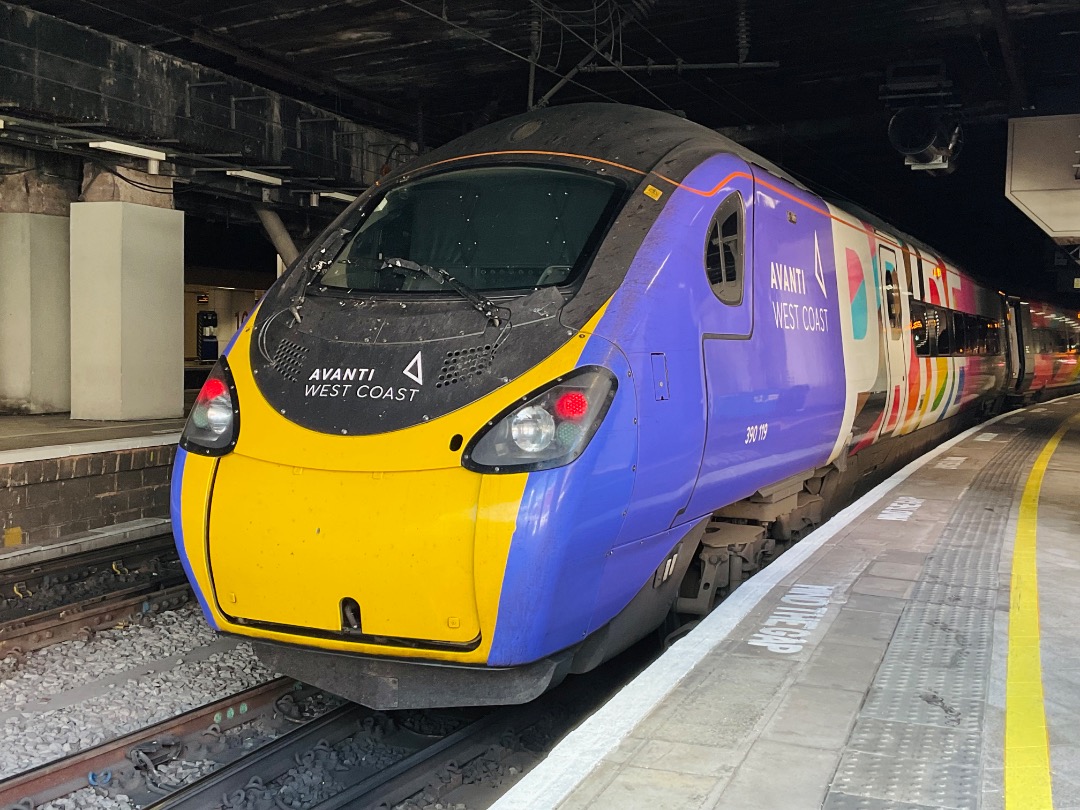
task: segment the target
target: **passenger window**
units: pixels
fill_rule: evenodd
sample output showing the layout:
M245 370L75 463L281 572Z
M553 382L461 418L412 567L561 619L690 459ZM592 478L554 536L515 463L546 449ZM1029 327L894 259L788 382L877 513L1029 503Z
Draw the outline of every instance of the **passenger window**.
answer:
M938 357L938 338L942 327L940 310L932 306L925 305L925 318L927 326L927 340L928 350L925 356Z
M911 317L911 330L916 353L920 356L931 356L931 334L927 318L927 311L923 303L913 300L909 302Z
M1001 333L1000 329L1001 325L999 321L988 321L985 326L987 338L987 353L991 355L997 355L1001 354Z
M984 319L971 315L965 315L965 327L968 344L969 353L982 356L986 354L987 342L987 332Z
M953 354L953 334L950 314L946 311L937 311L938 328L937 349L935 353L938 356L945 356Z
M742 216L743 210L741 196L737 193L731 195L720 205L709 226L704 258L707 278L715 294L723 303L734 306L742 303L743 291L743 237Z
M966 314L962 316L964 322L965 338L965 354L972 355L980 355L984 354L985 336L980 319L975 316Z
M952 340L953 354L959 355L968 354L970 349L965 331L965 316L961 313L955 312L951 312L946 315L951 318L953 332L952 333Z

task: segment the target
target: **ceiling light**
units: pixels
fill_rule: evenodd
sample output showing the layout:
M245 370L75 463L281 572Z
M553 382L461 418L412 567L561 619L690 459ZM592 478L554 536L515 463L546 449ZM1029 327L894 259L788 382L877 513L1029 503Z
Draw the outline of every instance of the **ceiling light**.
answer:
M323 197L347 202L351 202L357 199L357 195L334 191L335 192L318 192Z
M158 161L163 161L167 159L167 154L162 151L149 148L120 142L108 141L92 141L88 143L89 147L111 152Z
M275 186L281 186L284 181L280 178L267 174L246 170L227 170L225 175L249 180Z

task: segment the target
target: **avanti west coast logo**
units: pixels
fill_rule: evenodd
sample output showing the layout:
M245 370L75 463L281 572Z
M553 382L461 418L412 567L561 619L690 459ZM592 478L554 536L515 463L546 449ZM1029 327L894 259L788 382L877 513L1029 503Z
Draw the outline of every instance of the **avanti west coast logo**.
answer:
M412 402L421 389L415 387L395 385L392 379L383 380L379 369L372 367L315 367L311 372L305 384L305 396L322 398L355 397L365 399L377 399L398 402ZM421 387L424 382L422 352L418 351L400 373Z

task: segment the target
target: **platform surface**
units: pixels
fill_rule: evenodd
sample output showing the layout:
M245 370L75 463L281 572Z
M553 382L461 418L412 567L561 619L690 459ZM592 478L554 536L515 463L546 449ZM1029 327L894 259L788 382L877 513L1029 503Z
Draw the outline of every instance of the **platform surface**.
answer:
M958 437L902 471L824 525L747 583L564 741L494 806L500 809L724 810L919 810L923 808L1080 809L1080 633L1073 621L1080 611L1080 396L1015 411ZM1032 490L1032 472L1045 471L1040 490ZM1056 435L1060 442L1050 456L1047 446Z
M0 416L0 451L4 451L87 442L178 433L184 427L184 418L137 421L109 421L73 420L66 414L50 414L46 415L12 415Z

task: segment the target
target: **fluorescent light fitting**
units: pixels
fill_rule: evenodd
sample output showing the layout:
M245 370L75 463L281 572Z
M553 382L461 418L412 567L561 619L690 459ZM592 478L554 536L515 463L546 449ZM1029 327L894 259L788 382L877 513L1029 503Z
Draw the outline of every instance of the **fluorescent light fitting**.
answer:
M5 127L5 123L4 119L0 118L0 130L4 129Z
M227 170L226 175L250 180L266 184L266 185L281 186L283 182L282 179L274 176L248 170Z
M335 192L317 192L323 197L347 202L351 202L357 199L357 195L334 191Z
M106 141L93 141L88 143L89 147L111 152L158 161L163 161L167 159L167 154L162 151L140 146L120 142Z

